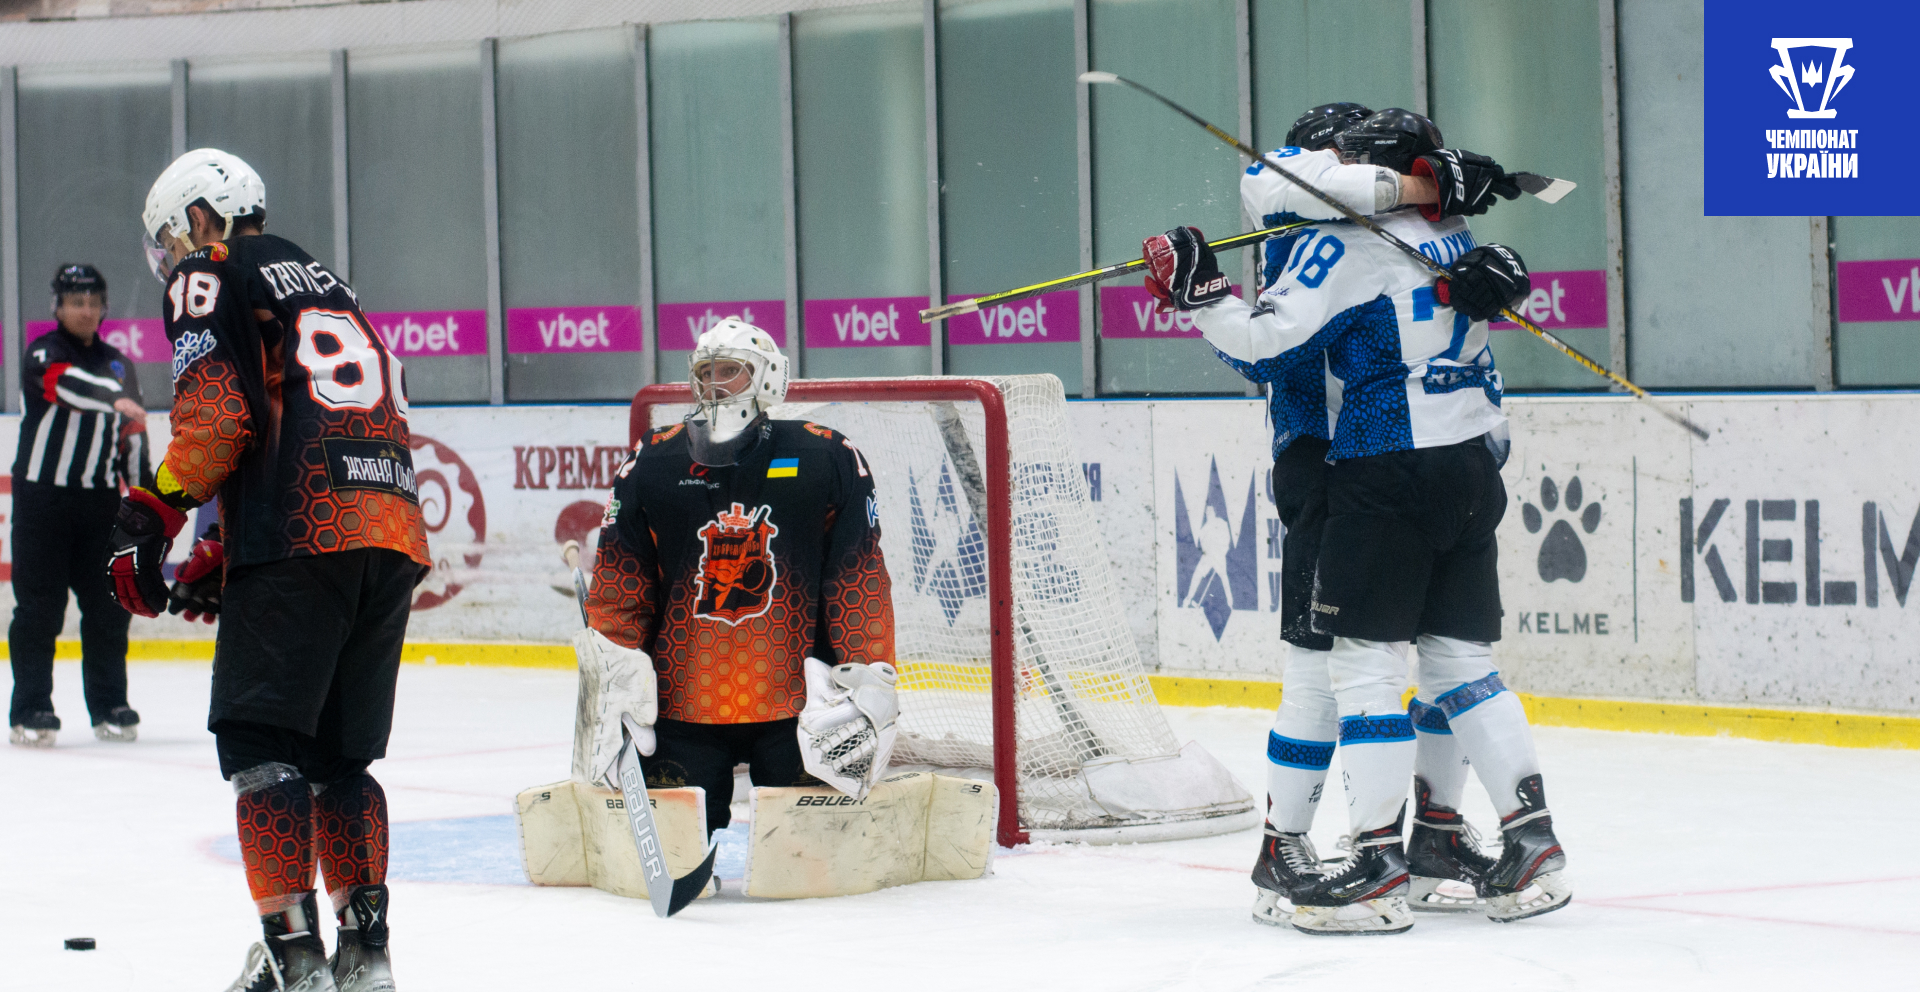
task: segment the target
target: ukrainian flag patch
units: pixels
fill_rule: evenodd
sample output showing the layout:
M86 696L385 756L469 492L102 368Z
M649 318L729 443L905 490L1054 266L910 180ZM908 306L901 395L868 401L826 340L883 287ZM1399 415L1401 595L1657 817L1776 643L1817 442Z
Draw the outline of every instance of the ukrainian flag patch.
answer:
M795 458L781 458L771 460L767 473L766 478L784 478L797 477L799 460Z

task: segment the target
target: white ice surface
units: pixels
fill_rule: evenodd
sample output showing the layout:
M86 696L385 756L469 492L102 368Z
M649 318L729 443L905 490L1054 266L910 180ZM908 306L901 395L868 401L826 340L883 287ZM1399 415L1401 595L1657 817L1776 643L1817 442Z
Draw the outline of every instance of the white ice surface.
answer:
M1503 927L1476 917L1423 917L1406 936L1323 939L1249 922L1255 834L1115 848L1052 847L1005 852L984 881L927 883L831 901L755 902L732 897L699 902L671 921L656 920L645 903L590 890L517 885L509 815L515 791L566 776L575 680L565 672L409 666L403 673L390 757L374 766L394 815L394 950L402 990L866 988L870 989L1225 990L1309 987L1458 989L1726 989L1911 988L1920 983L1920 844L1914 843L1920 754L1544 728L1536 731L1558 832L1569 853L1577 897L1565 911ZM142 663L130 667L131 701L145 719L136 745L99 744L87 730L77 663L58 665L56 703L68 725L56 750L0 750L0 990L225 989L258 931L234 848L233 797L218 775L205 721L207 666ZM1266 712L1169 709L1178 736L1201 741L1256 793L1262 790ZM1345 824L1338 803L1327 804L1314 833L1327 853ZM1478 784L1469 786L1468 815L1484 828L1493 818ZM99 951L63 951L69 936L95 936Z

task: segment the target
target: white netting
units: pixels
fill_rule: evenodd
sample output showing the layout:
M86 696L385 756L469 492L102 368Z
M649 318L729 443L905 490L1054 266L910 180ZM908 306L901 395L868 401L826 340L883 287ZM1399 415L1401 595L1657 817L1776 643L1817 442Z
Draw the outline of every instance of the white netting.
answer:
M1067 426L1062 384L1051 374L992 378L1004 393L1009 435L1017 684L1014 688L1021 822L1031 829L1126 827L1251 815L1252 801L1212 759L1183 754L1161 712L1128 626ZM834 402L784 405L773 417L809 420L836 428L858 445L876 478L885 554L892 583L901 675L902 733L893 762L956 768L989 768L993 762L987 560L982 490L986 452L984 413L977 402ZM1150 782L1211 777L1209 786L1162 788ZM1128 761L1162 758L1180 762L1129 766Z

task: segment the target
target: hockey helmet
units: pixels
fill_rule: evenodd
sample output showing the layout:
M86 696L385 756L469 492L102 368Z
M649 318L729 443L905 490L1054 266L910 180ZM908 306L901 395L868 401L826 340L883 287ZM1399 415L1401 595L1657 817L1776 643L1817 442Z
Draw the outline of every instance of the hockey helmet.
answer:
M1310 151L1332 148L1338 135L1372 115L1373 111L1358 103L1337 102L1316 106L1303 113L1291 126L1285 137L1285 145Z
M255 170L239 157L217 149L203 148L186 152L169 165L155 181L146 198L142 226L149 263L156 276L164 282L170 269L162 237L163 231L183 240L189 240L191 225L187 207L202 202L226 222L222 239L231 236L234 218L263 212L266 202L264 182Z
M53 302L56 308L65 295L76 293L96 294L104 300L107 295L107 282L104 277L94 266L86 264L71 264L60 266L51 283Z
M696 405L689 422L698 448L707 445L722 445L741 436L763 413L784 400L788 385L788 361L768 332L730 316L702 333L689 360L690 381ZM705 460L696 450L696 459L705 464L732 464Z
M1389 108L1375 113L1339 134L1335 140L1343 159L1351 162L1381 166L1402 174L1409 174L1415 158L1445 147L1441 132L1431 120L1422 115L1398 108Z

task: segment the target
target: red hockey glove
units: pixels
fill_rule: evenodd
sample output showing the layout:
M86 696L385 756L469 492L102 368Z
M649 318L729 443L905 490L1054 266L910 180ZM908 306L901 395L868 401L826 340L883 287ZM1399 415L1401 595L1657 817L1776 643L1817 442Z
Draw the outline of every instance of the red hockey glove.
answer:
M1144 286L1161 302L1157 309L1161 313L1192 310L1214 303L1231 293L1231 282L1219 269L1214 253L1196 227L1183 227L1143 240L1143 255L1148 272Z
M217 523L209 528L192 548L187 559L176 571L169 597L169 612L181 615L188 622L198 620L211 625L215 622L220 611L222 591L224 583L224 548L221 527Z
M113 596L120 605L131 613L145 617L157 617L168 605L168 591L161 570L174 538L185 523L185 516L146 489L134 488L122 501L116 517L107 566Z

